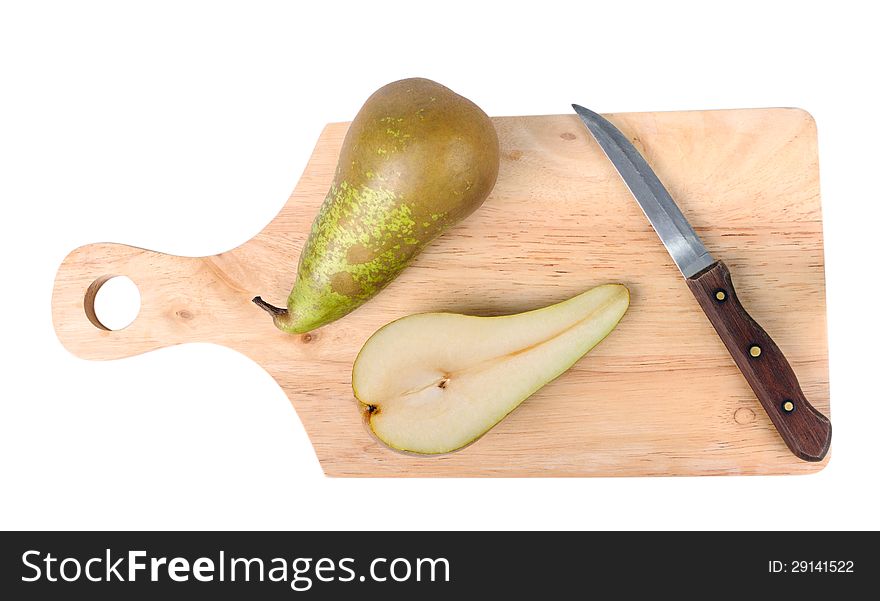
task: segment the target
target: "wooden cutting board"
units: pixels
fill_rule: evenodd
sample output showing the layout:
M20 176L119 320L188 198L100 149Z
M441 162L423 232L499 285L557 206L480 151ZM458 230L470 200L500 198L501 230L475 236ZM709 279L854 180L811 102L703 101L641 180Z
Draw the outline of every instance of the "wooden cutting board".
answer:
M801 462L787 450L624 184L575 115L495 118L503 154L496 189L477 212L436 241L384 292L351 315L313 333L297 336L281 333L251 300L256 295L283 306L295 275L296 261L313 219L327 191L348 123L327 125L296 188L278 216L256 237L229 252L202 258L178 257L118 244L93 244L72 251L58 271L53 298L54 325L61 342L75 355L90 359L117 359L181 342L213 342L234 348L263 366L285 390L309 435L325 473L334 476L586 476L788 474L816 472L827 464ZM807 113L794 109L607 114L647 157L711 252L730 266L741 301L787 355L809 400L830 416L822 232L815 123ZM350 386L351 363L367 338L386 322L415 312L444 311L491 315L524 311L554 303L606 282L624 282L632 292L631 308L615 332L565 374L539 391L476 443L446 456L422 457L393 452L374 439L364 425ZM140 287L141 313L129 327L115 332L102 328L93 311L94 292L112 275L127 275Z

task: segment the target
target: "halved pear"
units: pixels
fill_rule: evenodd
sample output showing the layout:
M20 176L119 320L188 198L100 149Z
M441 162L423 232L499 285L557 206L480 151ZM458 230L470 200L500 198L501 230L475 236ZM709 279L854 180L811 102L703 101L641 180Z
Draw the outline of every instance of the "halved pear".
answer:
M532 394L567 370L612 331L629 307L629 292L623 285L609 284L597 287L568 300L544 308L509 316L479 317L448 313L425 313L404 317L381 328L368 339L354 363L352 381L355 396L364 406L369 425L379 439L392 448L422 454L438 454L460 449L483 435Z

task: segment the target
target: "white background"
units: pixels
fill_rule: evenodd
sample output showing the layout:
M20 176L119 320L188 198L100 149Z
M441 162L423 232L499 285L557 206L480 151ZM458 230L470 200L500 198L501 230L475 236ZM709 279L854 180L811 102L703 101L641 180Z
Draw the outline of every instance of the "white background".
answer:
M876 443L880 411L877 377L877 241L878 35L866 2L767 2L475 2L362 2L343 5L319 1L282 3L82 2L3 2L0 16L0 219L3 266L0 305L0 528L606 529L878 528ZM573 100L604 112L780 106L805 107L818 121L826 242L834 446L829 468L807 477L520 480L329 479L323 476L303 428L281 389L261 368L232 351L209 345L182 346L114 362L87 362L68 355L53 335L49 304L55 269L69 250L94 241L117 241L175 254L204 255L228 250L253 236L276 214L293 188L325 122L350 120L374 88L406 76L428 76L471 98L491 115L565 113Z

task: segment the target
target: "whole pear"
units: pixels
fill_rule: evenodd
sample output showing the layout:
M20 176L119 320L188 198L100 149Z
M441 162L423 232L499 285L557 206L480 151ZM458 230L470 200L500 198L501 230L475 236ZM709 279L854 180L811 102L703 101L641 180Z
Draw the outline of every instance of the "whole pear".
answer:
M285 309L271 306L259 297L253 301L273 315L275 326L289 333L305 333L341 318L373 297L394 279L429 242L478 208L494 187L499 167L499 143L492 121L476 104L429 79L414 78L397 81L380 88L366 101L347 131L332 184L301 253L296 278Z

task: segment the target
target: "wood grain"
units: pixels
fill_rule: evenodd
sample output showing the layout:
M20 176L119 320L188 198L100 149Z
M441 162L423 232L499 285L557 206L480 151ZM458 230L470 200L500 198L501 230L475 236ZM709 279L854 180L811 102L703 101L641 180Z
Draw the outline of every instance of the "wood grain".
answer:
M282 306L292 283L299 251L330 183L347 124L327 125L290 200L262 233L236 249L210 257L182 258L117 244L88 245L72 251L59 268L52 301L55 328L62 343L74 354L88 359L115 359L187 341L213 342L234 348L262 365L285 390L309 434L324 471L332 476L601 476L810 473L827 464L802 462L789 452L617 173L573 115L495 118L503 153L498 185L480 210L432 244L378 297L340 321L309 334L294 337L279 331L251 300L255 295ZM823 252L815 124L807 113L794 109L606 114L643 152L712 253L736 273L739 298L785 351L805 393L819 410L829 416L829 399ZM363 424L350 385L350 368L358 350L374 331L394 318L421 311L451 311L493 316L553 304L606 281L626 284L632 292L631 308L617 330L572 369L534 395L480 440L459 452L439 457L416 457L391 451L373 438ZM94 325L85 311L89 287L108 275L127 275L140 287L142 310L130 327L112 332Z

